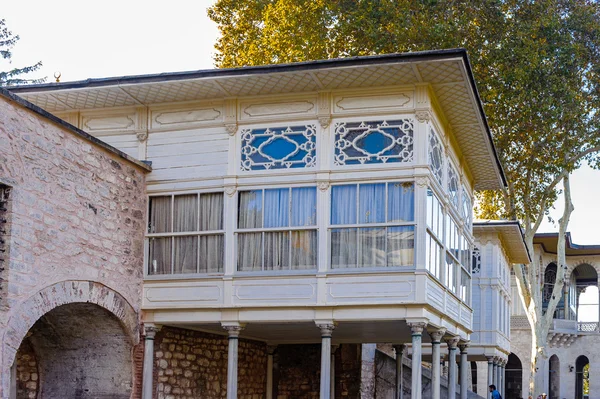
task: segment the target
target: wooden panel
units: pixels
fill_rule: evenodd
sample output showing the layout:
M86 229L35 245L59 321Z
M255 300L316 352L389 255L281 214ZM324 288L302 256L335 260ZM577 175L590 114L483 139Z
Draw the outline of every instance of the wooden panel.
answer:
M153 132L149 134L147 152L147 159L152 161L153 172L147 177L149 181L200 179L208 179L222 176L226 174L228 159L229 137L224 128L206 128L189 130L162 132Z
M260 279L248 281L234 281L233 302L237 304L244 304L246 305L259 302L263 305L278 305L282 303L299 304L316 303L316 282L314 278L304 279L287 279L282 277L275 279Z
M334 113L338 114L347 113L363 113L367 110L372 111L384 111L408 109L413 107L414 92L410 91L405 91L393 93L375 95L359 94L347 94L334 97Z
M414 284L414 275L386 276L371 276L360 275L351 277L343 276L330 276L327 280L327 301L334 303L352 303L409 302L413 302L415 297Z
M198 282L184 281L162 282L158 283L146 281L144 285L143 307L148 308L167 308L185 306L213 306L223 303L223 281Z
M94 135L99 139L116 148L137 159L139 155L138 150L139 142L135 134L129 133L130 134L110 135Z

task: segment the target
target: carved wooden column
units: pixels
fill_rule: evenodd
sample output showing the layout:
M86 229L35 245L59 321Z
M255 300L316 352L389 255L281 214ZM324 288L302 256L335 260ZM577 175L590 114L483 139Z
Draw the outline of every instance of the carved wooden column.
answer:
M239 335L244 326L237 324L233 324L231 325L223 325L223 327L228 333L228 357L227 380L227 399L237 399L238 383L238 343Z
M488 367L488 378L487 383L488 387L494 383L493 378L494 380L494 370L493 366L494 358L492 357L487 357Z
M396 357L396 364L395 387L395 399L403 399L403 365L402 361L405 349L407 345L401 344L399 345L394 345L393 347L395 351Z
M440 347L441 341L446 331L445 329L440 329L429 333L431 338L432 344L432 399L440 399L441 391L441 354Z
M145 341L143 369L142 390L142 399L153 399L153 378L154 356L154 340L156 333L160 328L153 324L147 324L144 326L145 336Z
M469 367L467 353L468 343L462 343L459 345L460 351L460 399L467 399L468 383L468 369Z
M448 398L456 398L457 373L457 365L456 358L457 346L459 341L459 337L454 337L447 340L448 350Z
M319 327L321 331L322 346L321 349L321 365L320 398L323 399L329 399L331 394L331 337L335 326L333 322L327 323L317 323L317 327Z
M412 336L412 356L411 399L422 399L422 368L421 364L422 360L422 334L425 327L426 327L426 323L422 322L408 322L409 327L411 328Z
M272 399L273 397L273 356L277 346L269 345L267 348L267 370L266 393L266 399Z

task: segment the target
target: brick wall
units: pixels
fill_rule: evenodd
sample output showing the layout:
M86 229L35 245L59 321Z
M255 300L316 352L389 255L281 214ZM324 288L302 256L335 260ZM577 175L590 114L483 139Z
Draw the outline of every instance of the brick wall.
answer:
M168 327L164 327L156 334L155 343L156 399L176 399L201 398L205 399L220 398L226 396L227 380L227 363L228 341L225 336L209 334L195 331ZM239 343L238 374L238 399L256 399L265 398L267 357L266 344L258 342L240 339Z
M37 398L39 383L39 375L37 359L34 351L29 339L25 339L22 343L19 349L16 361L17 383L17 399L33 399Z

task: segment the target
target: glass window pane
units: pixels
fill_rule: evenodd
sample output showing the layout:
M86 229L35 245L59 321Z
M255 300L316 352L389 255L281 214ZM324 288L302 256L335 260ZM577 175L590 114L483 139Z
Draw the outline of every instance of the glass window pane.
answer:
M357 200L356 195L357 189L356 185L344 185L340 186L333 186L332 189L331 218L331 224L356 224L356 220Z
M195 236L191 237L174 237L175 244L174 253L174 274L187 273L197 273L198 243L198 237Z
M195 193L190 195L178 195L174 197L174 210L173 214L174 220L173 226L174 232L184 232L197 231L198 227L198 197Z
M387 232L387 265L391 267L398 266L412 266L414 263L414 226L399 226L397 227L388 227Z
M461 277L460 294L460 298L466 303L470 305L470 278L466 271L461 269Z
M243 229L248 228L262 228L262 191L258 190L253 191L244 191L239 193L238 218L238 226Z
M224 235L208 235L199 237L200 258L199 271L201 273L223 273L224 244Z
M240 233L238 236L238 271L253 271L262 270L262 233Z
M292 231L291 251L292 259L292 269L296 270L305 269L316 269L317 265L317 231L311 230L306 231Z
M264 270L285 270L289 269L289 262L290 264L289 253L289 234L288 230L283 232L270 232L264 233Z
M392 183L388 184L388 222L405 222L414 221L414 183ZM429 197L428 199L428 212L429 210ZM428 221L429 219L429 211L428 213Z
M312 226L316 225L316 217L317 213L316 206L316 187L304 187L300 188L292 188L291 226Z
M148 274L152 275L155 274L171 274L171 244L172 238L168 237L166 238L150 238L149 243L149 265Z
M171 231L171 196L163 196L159 197L150 197L150 224L149 233L162 233Z
M358 267L382 267L386 266L386 253L385 249L386 241L386 233L385 228L361 228L359 231L359 236L358 243L359 247L358 256Z
M380 223L385 222L385 183L380 183L378 184L362 184L359 188L359 223Z
M445 283L448 288L452 291L456 293L457 288L456 285L455 266L454 261L450 255L446 253L446 274Z
M223 230L223 214L224 210L223 199L223 193L212 193L208 194L200 194L200 231L206 231Z
M264 191L264 227L289 227L289 189L285 189L270 189Z
M353 228L354 229L332 229L331 234L331 264L332 268L355 268L357 265L357 249L356 245L357 241L357 230Z

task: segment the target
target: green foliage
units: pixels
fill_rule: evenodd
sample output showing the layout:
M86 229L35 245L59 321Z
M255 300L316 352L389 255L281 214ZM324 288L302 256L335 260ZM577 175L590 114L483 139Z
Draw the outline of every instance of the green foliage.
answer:
M5 71L0 69L0 86L4 86L31 83L40 83L46 80L44 79L27 79L22 76L38 70L42 65L41 61L36 63L37 64L20 68L12 68ZM11 50L19 39L19 35L14 35L6 26L4 19L0 19L0 60L4 63L0 65L3 70L4 68L3 64L10 68L12 54Z
M596 149L600 146L599 116L600 96L600 8L595 0L445 0L219 0L209 10L209 17L219 25L221 36L216 45L216 64L221 68L423 50L463 47L468 50L484 106L510 185L507 193L479 193L479 216L524 220L526 229L536 231L539 220L543 219L558 196L556 186L564 174L574 171L585 158L597 167Z

